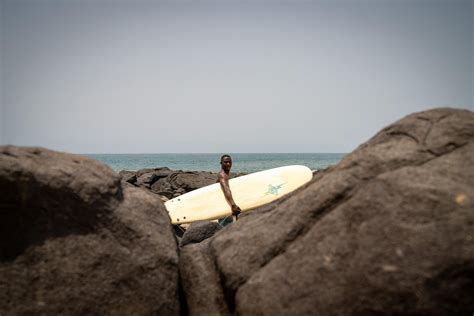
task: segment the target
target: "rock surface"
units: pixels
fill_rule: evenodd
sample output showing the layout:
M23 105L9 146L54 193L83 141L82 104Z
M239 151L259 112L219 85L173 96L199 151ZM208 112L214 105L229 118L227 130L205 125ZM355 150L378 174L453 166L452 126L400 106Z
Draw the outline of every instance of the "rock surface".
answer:
M130 171L126 171L122 170L124 171L120 171L118 175L123 179L121 180L131 184L135 184L137 180L137 176L136 173Z
M177 171L179 172L174 172L169 175L156 185L152 187L152 191L168 198L172 198L191 191L211 184L215 183L217 176L216 174L208 172L187 172Z
M165 178L173 172L173 171L166 167L159 168L149 169L151 168L141 169L136 172L122 170L119 174L122 178L122 180L126 181L136 186L144 188L149 189L157 182Z
M180 274L182 287L186 297L186 301L189 315L193 316L206 315L227 315L230 313L226 304L225 296L220 281L220 276L215 268L213 257L209 252L208 242L210 238L200 243L191 244L180 249Z
M155 314L178 315L180 306L178 296L178 256L176 242L165 209L158 196L129 185L122 185L120 178L109 168L93 160L81 156L61 153L39 148L22 148L4 145L0 150L0 242L0 314L10 315L23 314L65 314L69 315L98 314Z
M118 173L122 180L130 183L138 187L141 187L168 199L175 197L194 190L215 183L217 178L217 173L202 171L191 171L171 170L165 166L160 168L151 169L149 168L136 171L128 171L124 170ZM234 174L236 173L231 173L230 178L244 175L244 173Z
M203 243L182 248L180 266L190 314L289 315L470 315L474 309L474 185L474 113L465 110L447 109L436 109L410 115L383 129L367 142L348 155L336 166L315 174L312 181L296 193L278 202L250 213ZM201 301L206 295L212 299L206 302ZM225 299L225 306L219 303L220 299Z
M194 243L198 243L204 240L213 236L217 232L223 228L219 223L207 221L198 221L192 223L186 230L183 235L180 244L181 247Z

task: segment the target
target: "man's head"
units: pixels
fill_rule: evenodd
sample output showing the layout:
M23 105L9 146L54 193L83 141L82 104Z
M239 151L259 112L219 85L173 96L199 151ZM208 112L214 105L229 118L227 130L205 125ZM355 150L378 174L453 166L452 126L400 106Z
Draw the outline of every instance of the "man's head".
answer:
M232 159L230 155L226 154L221 156L221 160L220 162L221 166L224 171L230 171L230 170L232 166Z

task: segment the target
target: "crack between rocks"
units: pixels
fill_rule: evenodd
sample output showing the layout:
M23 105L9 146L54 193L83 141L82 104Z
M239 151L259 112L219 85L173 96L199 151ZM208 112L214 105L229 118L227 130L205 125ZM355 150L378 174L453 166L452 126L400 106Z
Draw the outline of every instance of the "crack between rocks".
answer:
M217 262L217 257L213 255L213 260L212 260L215 270L217 273L222 291L225 301L228 314L232 315L235 314L235 295L237 291L240 286L237 287L235 291L225 286L226 282L226 279L225 275L221 270Z
M188 303L182 280L182 272L180 266L181 260L182 260L178 245L176 244L177 248L176 249L178 256L178 297L180 308L180 316L184 316L189 315L189 310ZM176 236L173 232L173 235L176 241Z

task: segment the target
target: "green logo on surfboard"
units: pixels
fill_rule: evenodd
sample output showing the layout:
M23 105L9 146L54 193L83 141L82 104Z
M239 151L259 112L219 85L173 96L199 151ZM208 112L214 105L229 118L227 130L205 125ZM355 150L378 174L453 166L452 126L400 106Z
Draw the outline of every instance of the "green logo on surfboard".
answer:
M265 194L265 196L270 194L277 195L278 195L278 190L285 184L284 183L274 186L270 184L268 186L268 190Z

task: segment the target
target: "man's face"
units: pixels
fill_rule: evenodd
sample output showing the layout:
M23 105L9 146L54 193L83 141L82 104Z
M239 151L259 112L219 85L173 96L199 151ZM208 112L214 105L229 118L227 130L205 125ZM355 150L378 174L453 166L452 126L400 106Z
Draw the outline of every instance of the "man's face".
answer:
M231 169L232 163L232 159L229 157L224 157L221 162L221 167L222 165L223 170L227 171Z

